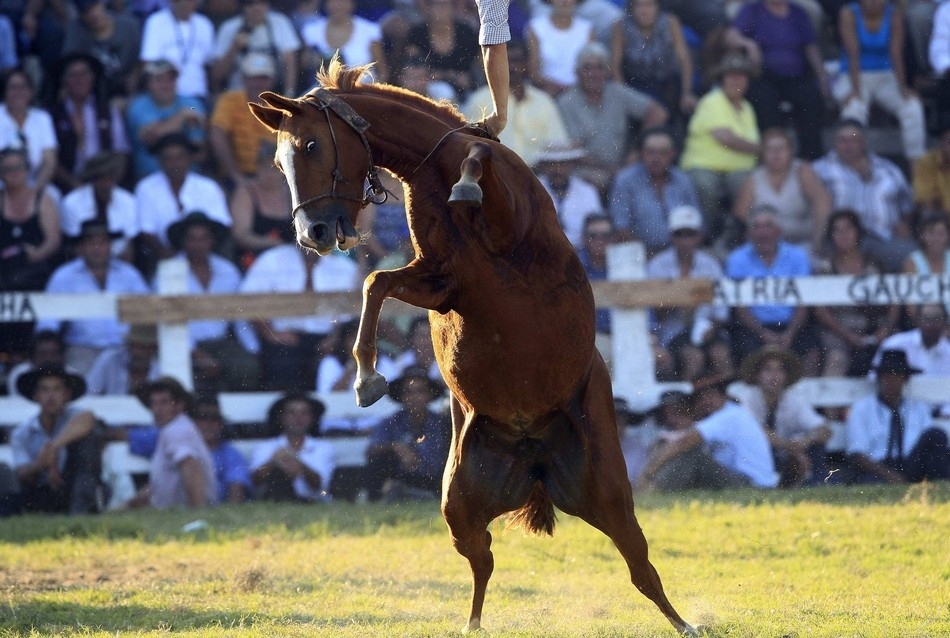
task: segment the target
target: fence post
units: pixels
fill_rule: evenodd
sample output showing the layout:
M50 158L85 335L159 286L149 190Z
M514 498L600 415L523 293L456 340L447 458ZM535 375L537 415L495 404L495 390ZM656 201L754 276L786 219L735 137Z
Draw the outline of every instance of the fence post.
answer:
M191 361L190 342L187 323L158 323L159 363L162 374L174 377L182 383L186 389L193 390L193 375ZM187 279L188 273L187 264L184 259L170 259L159 262L156 276L157 292L163 295L178 295L187 293Z
M649 336L647 311L642 309L611 308L611 360L613 385L615 394L626 399L631 408L640 410L652 407L658 393L653 355ZM643 244L638 242L609 245L607 251L608 281L624 281L644 279L646 259Z

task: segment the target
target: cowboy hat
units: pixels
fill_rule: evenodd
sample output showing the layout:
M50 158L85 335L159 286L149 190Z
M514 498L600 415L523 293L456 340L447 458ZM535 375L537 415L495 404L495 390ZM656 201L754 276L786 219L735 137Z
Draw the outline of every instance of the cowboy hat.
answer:
M740 363L739 378L745 383L752 385L756 384L755 378L765 360L774 358L780 360L785 369L787 377L787 385L792 385L802 377L802 364L800 359L794 352L776 344L767 344L748 354Z
M425 367L418 365L410 365L405 368L401 376L389 384L389 396L395 401L403 403L405 399L405 394L411 382L416 381L424 381L430 397L427 401L430 402L442 396L446 389L438 382L430 378Z
M537 158L537 162L558 162L579 160L587 157L588 153L584 148L571 145L567 143L560 143L556 142L550 144L539 152Z
M911 367L905 351L896 349L890 349L882 351L880 360L877 365L872 368L879 374L893 373L906 377L923 372L921 369Z
M110 239L115 241L123 236L121 232L113 231L109 228L108 223L102 220L96 219L92 219L81 222L79 233L75 238L78 241L94 236L105 235Z
M189 153L194 154L199 150L198 146L185 134L181 132L172 132L161 137L148 149L151 154L156 155L160 154L162 150L170 146L179 146L185 148Z
M36 388L41 379L49 377L55 377L63 380L71 394L71 400L75 400L84 394L86 390L86 383L82 376L67 371L62 366L52 365L39 367L22 374L17 380L16 386L18 393L33 402Z
M230 232L228 228L219 222L208 217L205 212L196 210L188 213L185 217L169 226L167 230L167 236L170 244L177 250L181 250L184 237L190 227L200 225L204 226L210 230L213 236L215 246L217 246L229 236Z

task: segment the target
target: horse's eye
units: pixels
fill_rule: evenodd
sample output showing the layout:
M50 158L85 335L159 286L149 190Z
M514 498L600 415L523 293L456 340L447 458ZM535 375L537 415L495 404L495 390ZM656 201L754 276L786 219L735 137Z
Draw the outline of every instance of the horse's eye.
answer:
M305 143L304 148L306 155L312 155L316 148L316 144L315 140L311 139Z

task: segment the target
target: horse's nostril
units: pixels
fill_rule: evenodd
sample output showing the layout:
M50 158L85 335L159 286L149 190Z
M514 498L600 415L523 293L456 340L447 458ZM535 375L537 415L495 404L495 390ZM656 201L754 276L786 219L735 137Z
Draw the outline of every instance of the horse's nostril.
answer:
M329 227L323 223L313 224L310 226L308 234L311 240L318 243L327 243L330 233Z

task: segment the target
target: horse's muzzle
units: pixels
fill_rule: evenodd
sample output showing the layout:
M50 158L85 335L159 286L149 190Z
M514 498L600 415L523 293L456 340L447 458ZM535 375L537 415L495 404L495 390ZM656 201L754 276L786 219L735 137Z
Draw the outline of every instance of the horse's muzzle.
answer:
M315 221L301 211L297 211L295 222L298 243L302 246L312 249L325 256L335 248L346 252L360 242L360 235L345 213L335 213L322 216Z

